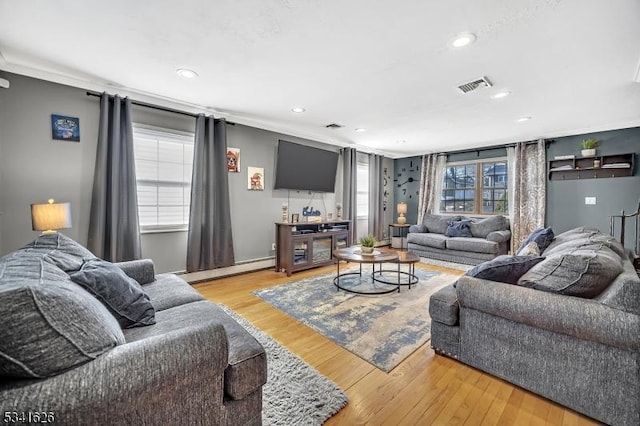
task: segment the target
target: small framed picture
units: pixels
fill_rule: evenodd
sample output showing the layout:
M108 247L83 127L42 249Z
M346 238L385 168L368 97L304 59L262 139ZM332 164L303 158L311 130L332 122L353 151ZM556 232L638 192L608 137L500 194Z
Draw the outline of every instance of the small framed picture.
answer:
M255 191L260 191L264 190L264 168L254 167L247 167L248 174L248 178L247 189Z
M240 173L240 149L236 148L228 147L226 155L227 163L227 168L228 172Z
M80 142L79 118L52 114L51 119L52 138L55 140L60 140L76 142Z
M294 223L298 223L299 221L299 214L295 213L293 215L292 213L292 218L291 222Z

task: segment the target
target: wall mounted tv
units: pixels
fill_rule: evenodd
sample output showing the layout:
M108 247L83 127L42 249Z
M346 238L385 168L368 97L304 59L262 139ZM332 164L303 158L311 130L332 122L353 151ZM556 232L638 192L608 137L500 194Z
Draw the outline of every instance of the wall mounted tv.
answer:
M282 189L305 190L316 192L334 192L338 159L338 153L295 143L279 140L277 151L275 180L274 189Z

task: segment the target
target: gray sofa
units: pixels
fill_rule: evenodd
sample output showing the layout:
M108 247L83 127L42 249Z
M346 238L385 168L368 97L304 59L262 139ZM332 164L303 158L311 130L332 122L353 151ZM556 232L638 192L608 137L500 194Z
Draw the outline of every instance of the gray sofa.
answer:
M592 228L577 228L558 235L541 254L545 258L518 279L516 285L468 276L461 277L456 284L445 287L431 297L429 308L431 319L431 344L437 353L452 357L605 423L617 425L640 425L640 280L622 247L615 239ZM594 297L578 297L579 292L587 292Z
M476 265L500 255L507 254L509 250L511 235L508 218L500 215L483 218L472 218L461 216L435 215L426 214L422 224L412 225L407 236L408 250L414 252L422 257L472 265ZM470 237L450 237L446 235L450 222L469 221Z
M267 377L266 355L262 346L243 328L216 305L207 301L186 282L172 274L155 275L153 263L148 259L117 264L126 274L142 285L146 300L150 300L155 312L150 325L123 329L98 299L68 278L94 255L60 233L40 237L24 248L0 258L0 316L4 319L0 332L0 406L4 412L15 412L18 421L22 412L67 425L183 424L238 425L261 425L262 387Z

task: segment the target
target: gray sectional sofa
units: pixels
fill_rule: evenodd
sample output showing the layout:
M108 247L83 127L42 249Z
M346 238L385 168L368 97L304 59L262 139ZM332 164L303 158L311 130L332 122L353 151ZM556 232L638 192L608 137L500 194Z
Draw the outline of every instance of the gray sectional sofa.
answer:
M612 237L592 228L577 228L557 236L541 254L544 258L520 277L512 277L516 285L468 276L461 277L456 284L445 287L431 297L429 308L431 319L431 343L436 352L451 357L522 387L607 424L640 425L640 279L620 244ZM484 265L476 270L487 269Z
M261 425L262 387L267 377L266 355L263 348L253 337L218 306L207 301L186 282L172 274L155 275L153 262L144 260L116 264L140 285L144 295L140 302L150 301L154 309L145 311L147 325L122 329L111 313L112 306L107 307L69 278L94 256L83 247L60 233L40 237L24 248L0 258L0 315L4 323L0 331L0 406L5 412L16 413L16 421L23 412L66 425L183 424L236 425Z
M498 215L485 218L472 218L461 216L437 215L426 214L423 223L411 226L407 236L408 250L414 252L422 257L472 265L476 265L500 255L507 254L509 250L511 235L508 218ZM456 222L467 222L470 235L466 237L458 236L446 236L450 225Z

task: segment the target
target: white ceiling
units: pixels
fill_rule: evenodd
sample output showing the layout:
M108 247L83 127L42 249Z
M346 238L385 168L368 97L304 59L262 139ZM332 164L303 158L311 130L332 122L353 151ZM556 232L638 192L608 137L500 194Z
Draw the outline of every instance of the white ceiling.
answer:
M381 0L215 0L113 0L109 1L37 0L0 0L0 69L95 90L103 90L194 112L211 112L232 121L335 144L355 146L361 150L399 157L640 125L640 0L477 0L473 1ZM485 76L495 85L463 95L455 86ZM477 37L476 43L456 50L449 43L460 32L473 32ZM198 71L199 79L183 80L175 72L180 66ZM512 95L497 101L490 96L506 88ZM334 131L323 127L333 122L345 127ZM293 114L291 107L304 106L306 113ZM527 122L516 122L522 116L533 117ZM354 128L366 128L366 132L356 133Z

